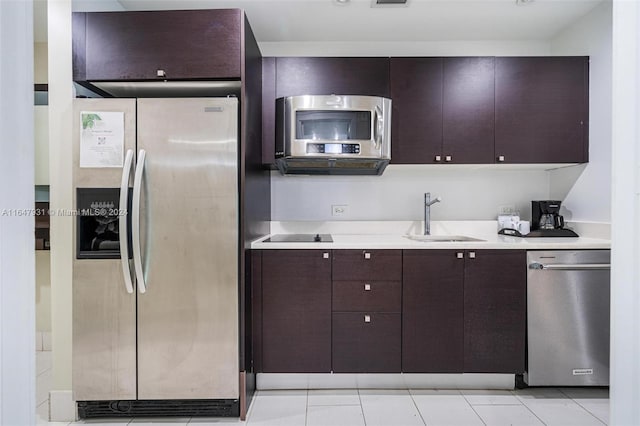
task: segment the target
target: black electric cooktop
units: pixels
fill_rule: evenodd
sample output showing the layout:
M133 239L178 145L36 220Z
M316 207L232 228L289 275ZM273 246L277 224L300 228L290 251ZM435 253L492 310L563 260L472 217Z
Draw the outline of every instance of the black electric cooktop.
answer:
M262 242L279 242L277 243L286 242L334 242L330 234L275 234L268 238Z

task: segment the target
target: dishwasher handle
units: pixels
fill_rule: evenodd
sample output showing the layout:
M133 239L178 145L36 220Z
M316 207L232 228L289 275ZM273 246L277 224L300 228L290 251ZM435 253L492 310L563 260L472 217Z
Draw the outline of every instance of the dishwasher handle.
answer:
M568 271L591 270L610 270L610 263L575 264L545 264L534 262L529 265L529 269L540 270L559 270Z

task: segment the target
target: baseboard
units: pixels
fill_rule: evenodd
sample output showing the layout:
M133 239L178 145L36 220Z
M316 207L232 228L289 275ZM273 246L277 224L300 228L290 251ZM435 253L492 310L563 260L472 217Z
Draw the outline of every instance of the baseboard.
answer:
M336 374L330 373L306 374L258 373L257 378L257 390L294 389L515 389L515 374L411 374Z
M69 422L76 421L77 413L75 400L74 402L72 391L68 390L54 390L49 392L50 414L50 422Z

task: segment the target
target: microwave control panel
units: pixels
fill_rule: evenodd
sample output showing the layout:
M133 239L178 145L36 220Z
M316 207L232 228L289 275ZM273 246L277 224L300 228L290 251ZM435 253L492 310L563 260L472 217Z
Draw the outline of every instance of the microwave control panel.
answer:
M309 154L360 154L360 144L331 143L308 143L306 146L306 152Z

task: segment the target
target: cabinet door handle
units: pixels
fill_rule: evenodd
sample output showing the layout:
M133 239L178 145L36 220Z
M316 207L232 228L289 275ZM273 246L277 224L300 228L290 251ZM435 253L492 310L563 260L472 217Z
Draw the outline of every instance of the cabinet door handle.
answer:
M369 315L364 315L364 322L366 323L370 323L371 321L371 316Z
M469 258L471 259L475 259L476 257L476 253L474 252L469 252Z
M156 74L157 77L166 77L166 73L165 71L161 69L157 69Z
M371 253L367 252L364 252L364 259L371 259Z
M463 254L462 252L458 252L457 254L456 252L456 257L459 259L463 259Z
M327 252L323 253L323 257L324 259L328 259L329 258L329 254L330 253Z
M497 161L500 162L504 162L505 160L505 156L501 155L497 157Z
M364 284L364 290L367 291L371 291L371 285L369 284Z
M452 160L452 156L448 155L446 156L445 157L445 161L447 162L451 162Z
M435 158L435 162L439 162L441 161L441 157L440 155L436 155Z

